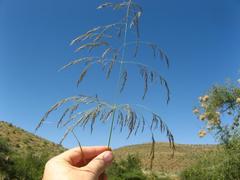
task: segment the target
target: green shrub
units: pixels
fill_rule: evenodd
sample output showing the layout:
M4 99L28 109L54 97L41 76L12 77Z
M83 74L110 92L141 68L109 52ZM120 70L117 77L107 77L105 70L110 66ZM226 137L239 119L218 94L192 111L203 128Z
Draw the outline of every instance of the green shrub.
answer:
M118 162L114 161L107 171L108 177L109 180L160 180L160 178L159 178L153 173L147 174L149 175L144 174L141 168L141 164L139 159L138 156L134 155L128 155L126 159L123 159Z
M9 160L9 156L11 152L11 149L9 147L6 139L0 138L0 174L5 174L5 170L6 172L10 163Z
M10 151L10 149L7 142L7 139L1 138L0 139L0 152L3 153L9 153Z
M25 155L23 155L21 156L17 154L12 154L9 159L7 164L5 164L5 167L2 173L5 175L5 179L8 180L14 179L29 180L39 180L43 177L42 176L44 169L45 163L47 162L48 156L46 153L42 153L41 155L37 155L30 152L29 152Z
M146 177L143 173L141 169L141 166L140 161L138 157L134 155L128 155L126 159L127 160L121 160L118 162L114 161L110 168L109 168L107 172L109 180L142 180L146 179Z
M27 151L29 152L25 154L18 154L10 148L9 144L8 144L6 139L0 138L0 179L13 180L11 179L32 180L40 180L42 177L43 172L45 164L49 158L49 154L45 152L41 152L41 154L36 155L36 152Z
M46 163L48 159L48 155L45 153L43 153L39 155L37 155L31 152L30 152L23 156L24 157L16 156L14 158L14 163L12 167L11 172L9 172L9 175L10 179L16 178L18 179L33 180L37 180L42 178L42 176L44 169L45 163Z

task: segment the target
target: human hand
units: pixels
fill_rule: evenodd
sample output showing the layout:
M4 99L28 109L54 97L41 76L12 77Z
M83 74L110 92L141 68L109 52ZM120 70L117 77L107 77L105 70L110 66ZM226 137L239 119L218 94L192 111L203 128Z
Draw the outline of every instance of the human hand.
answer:
M108 147L100 146L96 146L94 147L82 147L82 151L79 147L71 149L49 160L46 164L43 177L43 180L90 180L107 179L107 177L104 173L106 167L110 165L113 159L113 155L111 151L110 152Z

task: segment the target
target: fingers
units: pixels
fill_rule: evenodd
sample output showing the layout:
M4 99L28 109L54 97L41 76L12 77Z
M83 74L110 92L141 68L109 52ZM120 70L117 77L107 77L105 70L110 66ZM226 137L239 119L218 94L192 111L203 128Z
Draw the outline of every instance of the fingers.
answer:
M97 180L99 176L101 176L102 172L103 174L105 170L108 165L110 165L113 159L113 155L111 151L106 151L102 153L89 162L85 167L79 169L85 170L92 173L95 177Z
M105 146L95 146L91 147L82 147L82 149L79 147L74 148L67 151L63 153L56 157L63 159L69 163L74 166L78 165L82 160L92 159L93 158L105 151L109 150L109 148Z
M85 166L81 168L78 169L79 174L80 173L84 172L90 175L96 179L102 174L103 174L107 166L111 163L113 159L113 155L109 148L105 146L96 146L92 147L82 147L82 149L79 147L71 149L57 156L56 158L59 159L66 161L73 166L76 166L80 164L83 165L82 161L91 159L89 163ZM106 175L102 175L103 179L106 180Z

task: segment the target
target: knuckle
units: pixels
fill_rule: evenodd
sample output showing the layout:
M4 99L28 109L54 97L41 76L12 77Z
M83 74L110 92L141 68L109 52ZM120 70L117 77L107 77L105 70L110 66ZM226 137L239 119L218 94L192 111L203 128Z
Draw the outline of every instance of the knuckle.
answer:
M48 168L49 168L53 167L55 162L55 158L50 158L52 159L49 159L45 165L46 170Z

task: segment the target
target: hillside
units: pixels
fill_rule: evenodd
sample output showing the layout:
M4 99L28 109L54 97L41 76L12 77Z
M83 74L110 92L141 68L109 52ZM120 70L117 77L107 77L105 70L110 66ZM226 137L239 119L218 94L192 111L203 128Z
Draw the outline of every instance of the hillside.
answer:
M54 155L59 153L63 151L64 149L63 147L59 145L46 140L26 131L11 124L3 121L0 121L0 138L6 140L8 144L11 148L17 154L25 154L30 151L35 152L43 152L47 151L51 154Z
M65 150L62 146L61 146L44 139L6 122L0 121L0 179L15 179L38 180L42 179L42 176L45 164L47 160Z
M171 157L172 153L168 143L156 143L155 148L155 157L153 167L154 172L161 172L161 175L165 173L169 175L173 174L173 175L177 174L187 167L191 166L199 157L202 153L208 153L217 149L217 145L190 145L176 144L176 149L175 154L173 158ZM58 154L65 149L61 146L39 137L35 135L13 125L2 121L0 121L0 138L6 140L9 146L13 149L15 154L22 155L32 152L40 152L48 152L50 156ZM147 170L149 166L150 161L149 155L151 147L151 144L141 144L139 145L127 146L114 150L116 160L123 159L129 154L137 154L141 161L143 169Z
M176 144L176 150L174 154L174 157L172 157L172 151L169 147L169 143L156 143L155 146L155 158L153 164L153 170L157 172L165 173L170 174L177 174L183 170L184 169L192 165L198 159L200 155L204 153L208 153L217 149L217 145L190 145ZM151 148L151 144L139 144L141 145L136 145L123 147L116 150L115 151L115 155L117 160L125 157L129 154L137 154L141 161L142 165L144 168L148 168L150 163L150 156L149 156Z

